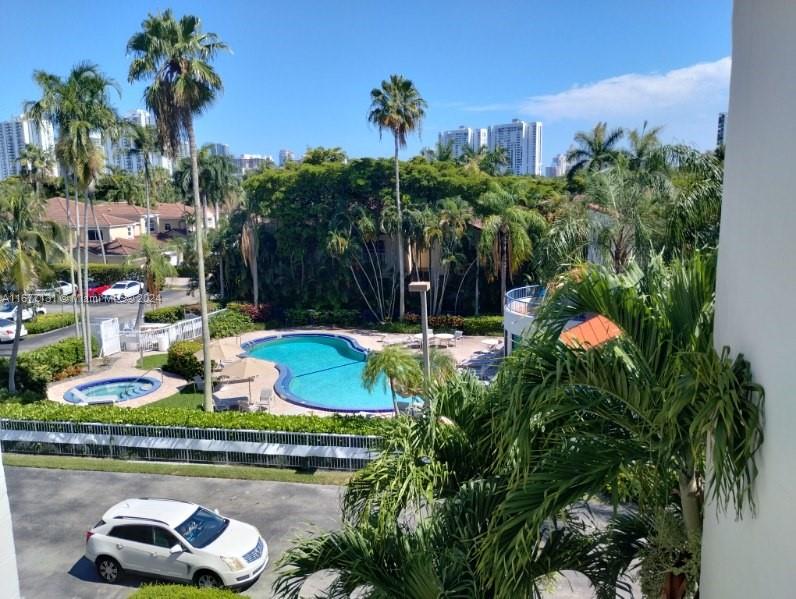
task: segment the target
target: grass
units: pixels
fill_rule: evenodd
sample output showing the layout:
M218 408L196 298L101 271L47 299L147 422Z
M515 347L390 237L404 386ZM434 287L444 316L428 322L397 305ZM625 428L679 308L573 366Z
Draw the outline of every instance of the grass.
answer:
M181 388L179 392L160 400L147 405L148 407L169 408L176 408L192 410L203 408L204 396L202 392L196 392L193 385L189 384Z
M156 368L162 368L166 362L168 355L165 353L161 353L145 356L137 361L136 367L141 369L148 370Z
M63 456L16 454L4 452L2 456L3 465L8 466L70 470L150 474L228 479L273 481L330 485L345 485L352 474L346 472L322 471L311 473L304 473L286 469L246 466L191 464L156 462L145 462L118 460L107 458L98 458Z

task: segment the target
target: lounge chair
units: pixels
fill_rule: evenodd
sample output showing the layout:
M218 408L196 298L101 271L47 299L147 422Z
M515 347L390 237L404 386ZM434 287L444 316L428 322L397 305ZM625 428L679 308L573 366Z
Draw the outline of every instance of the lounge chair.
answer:
M248 401L248 397L244 396L232 397L227 398L225 397L219 397L214 394L213 397L214 409L217 411L226 411L238 409L239 405L242 400Z

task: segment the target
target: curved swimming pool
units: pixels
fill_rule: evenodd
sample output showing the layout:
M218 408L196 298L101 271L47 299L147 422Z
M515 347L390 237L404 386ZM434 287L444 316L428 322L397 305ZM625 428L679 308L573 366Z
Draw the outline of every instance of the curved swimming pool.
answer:
M106 403L117 403L140 397L148 394L159 388L161 384L159 380L149 377L116 377L118 378L105 379L84 383L76 386L65 392L64 399L68 402L77 404Z
M288 402L315 409L340 412L393 412L392 398L386 379L379 381L371 392L362 385L362 374L367 356L367 350L348 337L340 335L307 333L267 337L246 343L242 346L250 356L274 362L280 374L275 387L276 393ZM407 403L411 399L398 396L400 403Z

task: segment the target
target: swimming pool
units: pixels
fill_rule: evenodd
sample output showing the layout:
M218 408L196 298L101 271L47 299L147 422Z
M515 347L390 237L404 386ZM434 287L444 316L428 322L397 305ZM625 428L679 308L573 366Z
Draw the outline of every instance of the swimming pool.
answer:
M392 398L386 378L382 378L370 392L364 387L361 378L367 356L367 350L348 337L341 335L307 333L267 337L246 343L242 346L250 356L274 362L280 374L275 387L277 394L289 402L316 409L340 412L393 412ZM414 399L398 396L399 402L404 404Z
M104 379L85 383L72 388L64 394L64 399L68 402L78 404L105 403L116 403L140 397L148 394L159 388L161 384L159 380L148 377L118 377L120 378Z

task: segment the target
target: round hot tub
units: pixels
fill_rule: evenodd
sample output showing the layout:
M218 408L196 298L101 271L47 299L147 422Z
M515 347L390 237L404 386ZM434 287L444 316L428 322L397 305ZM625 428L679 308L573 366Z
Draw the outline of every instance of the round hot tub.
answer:
M64 397L65 401L76 404L108 404L122 402L144 396L158 389L162 383L158 380L150 377L118 377L98 380L80 384L65 392Z

